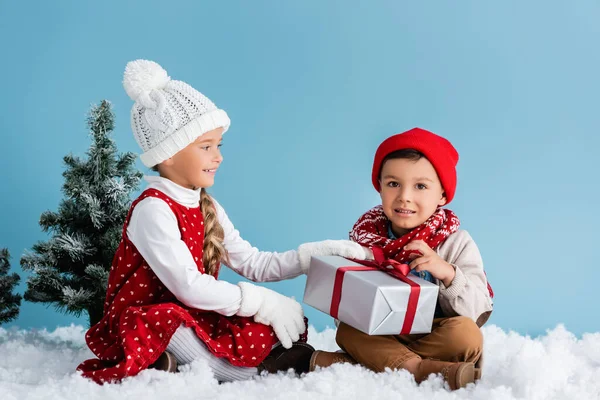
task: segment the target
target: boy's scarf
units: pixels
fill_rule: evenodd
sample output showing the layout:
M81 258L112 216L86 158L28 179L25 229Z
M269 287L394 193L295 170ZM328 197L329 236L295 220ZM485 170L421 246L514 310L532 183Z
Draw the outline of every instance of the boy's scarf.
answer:
M383 207L380 205L370 210L360 217L353 227L350 233L350 239L366 247L379 247L383 249L386 259L393 259L402 263L408 263L411 261L410 254L416 252L403 250L403 247L414 240L423 240L428 246L434 250L452 234L458 231L460 224L459 220L455 213L450 210L440 208L426 221L406 234L397 239L389 239L388 234L388 228L389 220L383 211Z
M386 259L392 259L402 263L411 263L411 254L420 254L419 252L403 250L404 246L414 240L423 240L433 251L452 234L458 231L460 222L455 213L447 209L438 208L434 214L424 223L397 239L389 239L388 234L388 228L389 220L383 211L382 205L373 208L360 217L353 227L350 233L350 239L366 247L378 247L382 248ZM494 293L488 281L487 286L490 296L494 298Z

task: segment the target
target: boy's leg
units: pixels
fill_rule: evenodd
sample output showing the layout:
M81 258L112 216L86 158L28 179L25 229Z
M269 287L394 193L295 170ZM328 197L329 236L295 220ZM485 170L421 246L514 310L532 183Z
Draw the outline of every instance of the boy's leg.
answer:
M364 333L340 321L336 336L336 343L355 360L370 369L376 372L380 372L384 371L386 367L391 369L398 368L409 359L420 357L412 351L398 340L397 337L390 335L382 335L372 336Z
M403 344L400 336L371 336L357 330L343 323L339 324L336 339L338 345L349 354L352 358L368 368L376 372L382 372L386 368L396 369L400 368L405 369L412 373L419 384L433 373L440 373L453 391L475 381L475 370L472 362L454 362L423 359L408 346Z
M470 318L462 316L442 318L435 319L431 333L424 335L409 335L399 336L399 340L403 343L413 352L424 358L455 362L471 362L475 364L481 357L483 349L483 337L479 327Z

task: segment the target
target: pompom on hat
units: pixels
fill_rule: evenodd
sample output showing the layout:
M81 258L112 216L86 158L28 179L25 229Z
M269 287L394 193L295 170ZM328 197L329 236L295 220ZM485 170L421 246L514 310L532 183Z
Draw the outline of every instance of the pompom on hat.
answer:
M456 190L457 178L456 168L459 158L458 152L448 140L429 131L419 128L414 128L404 132L390 137L383 141L378 148L375 155L372 172L372 184L379 193L381 189L379 178L385 157L396 151L406 149L414 149L424 154L427 159L431 162L436 171L446 195L447 204L453 199Z
M171 79L163 68L155 62L146 60L136 60L128 63L124 71L123 85L130 98L135 102L131 111L131 125L134 136L137 142L142 149L141 160L145 166L152 167L171 157L186 147L204 133L222 127L226 132L230 125L230 120L225 111L217 108L212 101L189 85L184 82Z

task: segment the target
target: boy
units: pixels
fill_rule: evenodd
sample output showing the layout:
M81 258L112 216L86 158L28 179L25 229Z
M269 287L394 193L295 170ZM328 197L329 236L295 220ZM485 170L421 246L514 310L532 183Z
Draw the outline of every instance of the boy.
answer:
M481 374L479 366L482 354L483 338L479 328L487 321L492 310L492 293L484 273L482 260L476 244L467 232L459 229L459 220L452 211L440 208L453 200L456 187L456 166L459 157L456 150L448 140L423 129L416 128L388 138L377 148L372 173L372 183L381 196L382 204L370 210L357 221L350 234L351 239L364 246L382 248L386 258L409 264L413 274L439 285L440 289L431 334L370 336L343 323L339 324L336 341L346 353L315 352L311 360L311 370L340 362L359 363L379 373L386 368L402 368L412 372L417 382L423 381L432 373L440 373L453 390L463 387L479 378Z

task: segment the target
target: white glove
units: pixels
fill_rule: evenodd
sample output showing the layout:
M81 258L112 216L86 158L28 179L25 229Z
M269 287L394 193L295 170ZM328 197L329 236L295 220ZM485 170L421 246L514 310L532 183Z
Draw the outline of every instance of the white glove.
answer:
M299 255L302 272L307 273L309 269L311 258L311 256L321 256L334 255L361 260L373 260L373 255L370 249L363 247L359 244L348 240L323 240L325 241L307 243L300 245L297 251Z
M239 282L238 285L242 293L241 307L235 315L248 317L253 315L256 322L271 326L283 346L288 349L292 347L292 343L298 341L300 336L306 329L304 318L303 310L300 304L292 298L287 297L269 289L246 282Z

